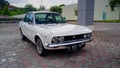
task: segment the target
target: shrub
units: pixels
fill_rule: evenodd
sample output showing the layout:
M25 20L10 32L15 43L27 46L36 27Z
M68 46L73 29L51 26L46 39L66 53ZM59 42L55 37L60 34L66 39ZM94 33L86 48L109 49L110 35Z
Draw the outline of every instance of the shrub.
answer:
M50 11L54 12L58 12L58 13L62 14L62 8L59 6L52 6L50 9Z
M0 8L0 15L2 15L2 10Z
M10 14L10 13L8 9L8 5L6 5L3 10L2 15L5 16L9 16Z

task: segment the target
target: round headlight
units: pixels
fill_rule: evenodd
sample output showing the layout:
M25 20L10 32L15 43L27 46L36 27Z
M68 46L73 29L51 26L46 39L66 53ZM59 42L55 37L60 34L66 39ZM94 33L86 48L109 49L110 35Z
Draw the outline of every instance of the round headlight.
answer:
M52 40L52 43L58 43L59 41L58 42L58 37L54 37Z
M87 34L84 34L84 38L87 38Z
M52 43L59 43L64 42L64 37L55 37L52 39Z
M90 34L89 32L88 37L91 37L91 33Z
M58 38L59 42L64 42L64 37L60 37Z
M91 33L86 33L88 34L84 34L84 38L90 38L91 37Z

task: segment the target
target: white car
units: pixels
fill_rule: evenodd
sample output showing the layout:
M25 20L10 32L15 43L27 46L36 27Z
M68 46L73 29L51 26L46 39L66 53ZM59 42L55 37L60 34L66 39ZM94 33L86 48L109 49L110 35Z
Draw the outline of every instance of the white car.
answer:
M38 53L42 56L46 54L48 50L65 49L72 50L76 50L79 46L79 48L83 48L84 47L86 42L90 42L92 39L92 31L86 27L83 26L70 24L66 22L65 18L60 15L60 14L55 12L41 11L37 11L35 12L31 12L27 13L24 19L24 20L19 22L19 27L22 39L23 40L25 40L27 38L35 44L37 48Z

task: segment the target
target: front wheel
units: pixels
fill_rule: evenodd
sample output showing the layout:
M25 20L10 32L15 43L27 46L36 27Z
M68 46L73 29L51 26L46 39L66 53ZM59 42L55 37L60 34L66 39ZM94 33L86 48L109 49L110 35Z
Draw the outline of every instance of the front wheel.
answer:
M85 44L80 47L82 50L84 48L86 44Z
M44 47L43 46L42 41L38 38L36 41L37 51L40 56L45 56L46 55L46 51Z

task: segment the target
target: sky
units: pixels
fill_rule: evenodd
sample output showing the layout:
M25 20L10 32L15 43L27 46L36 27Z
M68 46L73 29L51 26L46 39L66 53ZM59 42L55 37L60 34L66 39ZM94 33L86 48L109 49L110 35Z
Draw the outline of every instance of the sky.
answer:
M47 9L51 7L50 6L58 5L63 4L67 5L77 3L78 0L6 0L11 3L9 4L19 7L23 7L27 4L31 4L35 7L37 8L41 5L41 1L43 6L44 5Z

